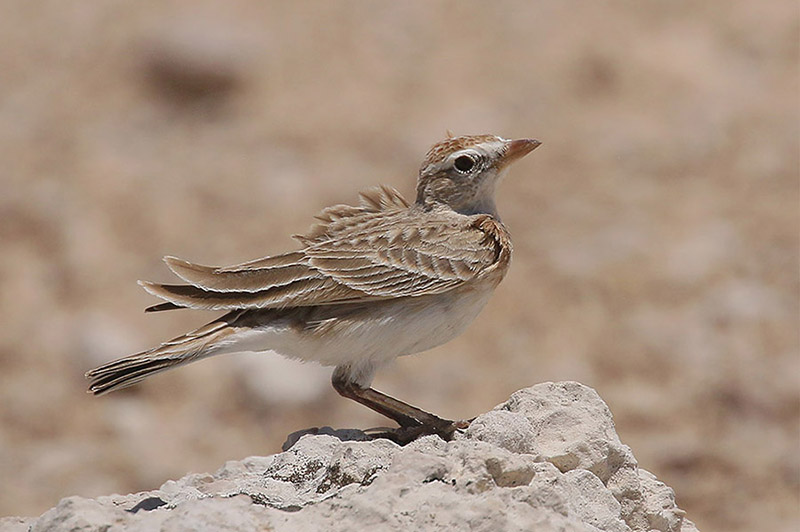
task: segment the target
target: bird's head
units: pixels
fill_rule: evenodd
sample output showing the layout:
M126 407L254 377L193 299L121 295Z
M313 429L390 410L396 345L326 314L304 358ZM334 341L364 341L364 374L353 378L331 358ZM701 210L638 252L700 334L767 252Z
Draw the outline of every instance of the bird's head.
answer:
M417 203L425 208L432 208L438 205L445 205L462 214L473 214L484 213L497 216L494 198L496 184L504 177L511 163L524 156L541 144L538 140L528 139L508 140L492 135L451 137L434 145L427 154L420 170L417 186Z

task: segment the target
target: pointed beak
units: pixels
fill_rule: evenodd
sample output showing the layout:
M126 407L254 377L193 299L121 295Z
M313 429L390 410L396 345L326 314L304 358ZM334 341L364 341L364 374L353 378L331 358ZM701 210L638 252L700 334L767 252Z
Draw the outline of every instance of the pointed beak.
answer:
M501 160L501 165L505 166L523 157L542 144L540 141L533 139L519 139L508 141L506 145L506 151Z

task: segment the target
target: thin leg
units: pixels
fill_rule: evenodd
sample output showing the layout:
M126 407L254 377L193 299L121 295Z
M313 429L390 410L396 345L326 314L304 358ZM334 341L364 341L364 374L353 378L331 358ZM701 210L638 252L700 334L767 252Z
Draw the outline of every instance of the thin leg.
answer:
M402 427L392 435L392 439L401 443L405 443L425 434L437 434L446 440L450 440L454 432L469 425L468 421L455 421L444 419L432 414L371 388L364 388L346 380L335 371L331 382L335 390L344 397L354 400L379 413L396 421Z

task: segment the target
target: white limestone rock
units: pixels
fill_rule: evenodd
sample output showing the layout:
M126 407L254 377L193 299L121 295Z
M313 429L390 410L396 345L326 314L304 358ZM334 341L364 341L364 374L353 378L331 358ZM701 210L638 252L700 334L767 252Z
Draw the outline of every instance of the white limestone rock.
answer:
M630 449L618 440L610 411L594 390L576 382L544 383L514 393L508 401L479 417L450 443L430 435L403 447L386 440L367 441L360 431L323 429L288 438L284 453L229 462L214 474L196 474L165 483L160 489L137 494L89 499L71 496L38 518L6 518L0 521L0 530L60 531L235 530L315 531L319 530L522 531L696 532L695 527L675 504L673 490L639 467Z

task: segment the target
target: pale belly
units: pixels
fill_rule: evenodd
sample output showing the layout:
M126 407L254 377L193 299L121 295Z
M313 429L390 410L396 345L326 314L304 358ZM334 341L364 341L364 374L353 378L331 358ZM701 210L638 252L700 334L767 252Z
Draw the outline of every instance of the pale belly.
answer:
M232 336L225 351L274 351L286 356L306 361L314 361L327 366L348 366L351 380L365 386L369 384L376 370L397 357L427 350L447 342L462 332L475 318L491 296L494 286L487 286L484 290L464 289L438 295L348 307L322 307L316 310L304 327L299 327L296 319L278 319L263 328L244 330Z

